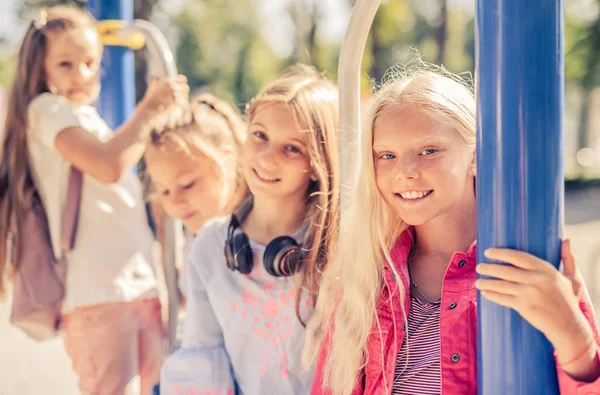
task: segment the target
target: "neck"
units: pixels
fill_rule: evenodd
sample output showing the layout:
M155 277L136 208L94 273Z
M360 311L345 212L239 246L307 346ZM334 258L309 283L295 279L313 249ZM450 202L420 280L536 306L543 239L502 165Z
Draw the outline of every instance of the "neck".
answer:
M265 245L276 237L284 235L292 235L299 230L303 222L306 210L306 205L304 200L292 203L291 199L267 199L254 197L253 207L242 227L244 231L250 239Z
M476 238L476 210L475 197L465 204L462 204L449 212L422 225L415 226L416 238L416 245L420 254L434 254L449 257L456 251L466 252L469 248Z
M223 209L221 215L230 215L239 204L243 201L246 196L248 192L247 186L243 182L243 184L238 186L229 200L229 202Z

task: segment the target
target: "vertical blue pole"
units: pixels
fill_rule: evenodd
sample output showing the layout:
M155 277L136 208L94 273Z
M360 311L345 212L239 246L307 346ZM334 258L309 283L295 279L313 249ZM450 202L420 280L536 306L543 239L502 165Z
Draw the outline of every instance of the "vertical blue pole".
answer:
M476 19L476 88L478 95L477 134L478 262L485 261L483 251L491 246L515 248L529 252L558 266L560 259L560 242L564 189L562 144L563 82L563 0L477 0ZM478 307L478 393L487 395L522 394L559 394L551 345L545 337L520 317L516 312L479 298Z
M117 128L132 114L135 104L134 59L133 51L126 47L105 47L102 65L102 87L100 97L97 103L98 112L113 130ZM125 21L131 23L133 19L133 0L88 0L88 9L97 20L113 19Z

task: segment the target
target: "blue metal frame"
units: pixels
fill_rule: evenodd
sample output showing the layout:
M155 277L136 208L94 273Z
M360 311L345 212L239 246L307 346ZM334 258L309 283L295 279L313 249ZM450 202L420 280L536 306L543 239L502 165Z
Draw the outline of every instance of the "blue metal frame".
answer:
M477 131L478 262L486 261L482 253L489 247L509 247L529 252L558 266L560 261L560 245L564 192L563 159L562 147L563 143L563 4L562 0L477 0L476 21L476 89L478 96ZM487 395L502 394L559 394L552 346L544 336L513 311L479 297L478 308L478 393Z
M102 63L102 90L96 106L101 116L113 130L119 127L124 121L130 117L135 107L135 68L133 51L125 47L112 47L105 47ZM88 0L88 9L97 20L105 20L109 19L120 20L131 23L133 19L133 0Z

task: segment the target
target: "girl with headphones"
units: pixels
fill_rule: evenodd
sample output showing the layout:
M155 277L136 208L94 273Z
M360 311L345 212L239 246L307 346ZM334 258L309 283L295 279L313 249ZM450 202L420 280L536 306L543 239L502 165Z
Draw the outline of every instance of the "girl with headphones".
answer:
M312 68L298 64L282 77L264 88L248 105L248 134L241 158L243 173L251 194L236 208L231 216L217 218L208 222L194 240L189 256L186 288L188 292L187 314L183 331L182 347L169 357L163 366L161 378L161 394L199 393L259 395L268 393L283 394L309 394L314 372L302 368L301 353L304 343L304 322L309 318L316 299L320 276L325 266L327 246L337 236L339 215L338 94L335 86Z

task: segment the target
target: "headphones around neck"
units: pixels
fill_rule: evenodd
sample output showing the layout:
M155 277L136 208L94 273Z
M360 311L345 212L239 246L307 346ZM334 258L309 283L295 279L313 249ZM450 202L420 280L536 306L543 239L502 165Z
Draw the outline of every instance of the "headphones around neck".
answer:
M224 248L224 253L228 268L234 271L236 270L244 274L250 274L253 268L254 259L248 236L243 232L235 232L245 220L252 209L253 205L253 198L249 195L234 211L228 228L227 239ZM266 272L275 277L281 277L290 276L298 272L300 268L303 255L302 248L293 237L287 236L279 236L271 241L266 247L263 257L263 264Z

